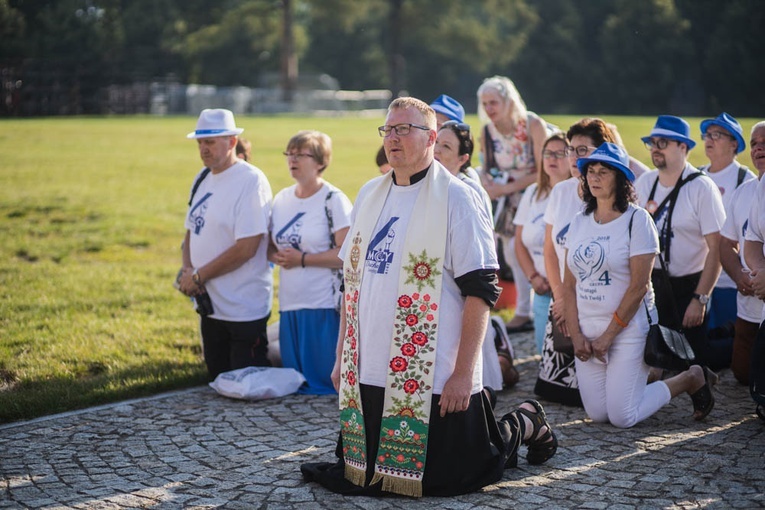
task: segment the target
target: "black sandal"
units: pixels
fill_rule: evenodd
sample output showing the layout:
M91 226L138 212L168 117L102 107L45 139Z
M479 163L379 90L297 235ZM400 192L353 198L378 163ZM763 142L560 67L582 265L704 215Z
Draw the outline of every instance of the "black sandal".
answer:
M705 365L703 368L705 380L705 384L697 391L690 395L694 408L694 418L697 422L703 420L711 411L715 404L715 399L712 388L720 378ZM698 412L702 413L696 417L695 415Z
M536 412L533 413L526 409L519 407L516 412L519 414L518 419L522 438L526 435L526 428L524 416L531 422L533 429L530 438L522 441L528 448L526 459L532 465L538 465L542 464L554 456L557 451L558 445L558 441L550 425L547 421L545 411L539 402L530 399L523 402L530 404L535 408ZM547 431L539 437L540 431L547 426Z

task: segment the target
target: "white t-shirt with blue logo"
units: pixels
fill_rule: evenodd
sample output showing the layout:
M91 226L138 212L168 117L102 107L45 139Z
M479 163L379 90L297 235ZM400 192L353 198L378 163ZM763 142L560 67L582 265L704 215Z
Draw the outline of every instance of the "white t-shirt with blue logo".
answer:
M424 180L409 186L392 186L374 230L367 251L363 256L365 271L361 287L359 303L359 351L360 383L384 387L387 377L395 310L398 297L399 271L409 260L402 260L407 228L412 217L427 215L430 211L415 211L414 206ZM464 304L465 300L454 278L479 269L498 269L491 221L478 194L457 178L452 178L448 188L447 241L445 253L443 247L434 247L429 257L445 257L438 320L438 331L433 392L440 395L444 385L453 372L460 342ZM370 186L365 185L360 191L353 209L352 218L364 213L364 204ZM480 355L473 374L472 394L482 389L482 364ZM345 242L340 257L344 258L352 243ZM349 240L355 234L351 226Z
M735 203L733 198L734 193L737 189L738 177L740 165L735 160L729 165L720 171L712 173L705 170L707 174L717 186L721 196L726 216L729 216ZM717 288L731 288L735 289L736 285L727 273L723 269L715 286ZM746 171L742 185L752 180L756 180L756 176L750 171Z
M749 180L738 187L731 195L729 214L721 232L722 236L739 243L739 254L742 265L747 268L744 258L744 242L749 226L749 215L752 205L756 203L758 180ZM747 296L737 293L737 317L756 324L760 322L764 303L754 296Z
M219 174L209 173L197 189L185 220L185 226L190 232L190 252L192 266L199 268L210 262L235 244L237 240L262 234L267 235L272 195L268 180L259 169L243 161L239 161ZM211 318L236 322L252 321L266 317L271 309L272 276L267 257L267 239L264 235L254 256L235 270L205 282L205 286L212 300L214 313Z
M547 274L544 262L544 241L546 226L544 219L545 214L550 198L550 193L540 199L537 183L533 183L524 192L514 218L514 224L523 227L521 239L532 259L536 271L546 278Z
M580 328L584 336L592 340L604 333L624 296L631 279L629 259L635 256L659 252L658 234L651 216L643 209L631 204L627 211L614 220L602 225L595 222L593 214L580 213L572 220L567 237L567 265L576 280L576 298ZM645 308L642 304L624 332L630 336L645 337L649 328ZM652 316L652 320L656 321L652 288L644 299ZM628 227L632 218L632 228Z
M543 219L546 225L552 226L552 240L559 263L559 268L562 279L564 272L566 241L572 219L580 212L584 210L585 205L578 193L580 178L570 178L557 184L552 188Z
M321 188L310 197L300 198L295 195L296 184L282 190L274 197L272 209L270 232L272 242L280 249L290 247L306 253L322 253L330 248L329 229L325 205L329 208L333 222L333 233L349 226L352 204L345 194L325 181ZM312 266L303 268L299 266L289 269L280 268L278 298L280 311L291 311L305 309L333 309L335 305L332 289L332 269ZM333 192L327 204L326 197L331 190Z
M720 231L725 220L725 212L718 188L708 176L701 176L683 185L679 192L673 213L670 249L670 261L667 267L671 276L675 277L689 275L702 271L709 250L704 236ZM648 201L652 187L658 178L658 172L652 171L644 174L636 180L635 185L639 205L644 207ZM652 201L659 204L670 194L675 184L665 188L659 181ZM668 208L666 204L656 219L657 230L661 233L666 224ZM697 170L688 163L682 173L684 179ZM661 270L661 265L657 257L654 267Z

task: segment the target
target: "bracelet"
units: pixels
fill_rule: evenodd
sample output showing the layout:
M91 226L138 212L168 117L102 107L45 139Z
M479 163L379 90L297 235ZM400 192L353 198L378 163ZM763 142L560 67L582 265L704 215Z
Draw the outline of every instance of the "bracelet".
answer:
M613 314L614 321L622 328L626 328L628 325L628 323L625 323L618 315L616 311Z
M306 267L305 264L305 260L306 252L303 252L301 258L301 265L304 269Z
M530 275L528 279L530 283L534 278L535 278L541 275L536 271Z

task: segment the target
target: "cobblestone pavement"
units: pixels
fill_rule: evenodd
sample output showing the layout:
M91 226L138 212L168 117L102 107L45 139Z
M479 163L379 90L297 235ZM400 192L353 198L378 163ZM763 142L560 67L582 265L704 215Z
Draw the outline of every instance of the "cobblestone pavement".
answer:
M320 508L337 509L428 508L462 509L475 508L571 508L608 509L653 508L765 508L765 425L756 418L748 393L726 369L716 390L717 406L703 424L691 420L692 405L687 395L677 398L651 418L628 431L588 421L581 409L551 404L545 406L561 442L557 455L544 466L530 466L521 457L518 468L506 470L502 481L477 493L451 498L426 498L416 502L406 497L369 498L337 496L302 480L298 467L305 461L332 460L338 430L336 400L330 397L291 396L270 401L246 402L222 398L207 386L0 427L0 508L172 509L177 508ZM537 362L530 354L534 344L530 334L515 337L521 381L517 387L499 394L498 413L512 408L533 393Z

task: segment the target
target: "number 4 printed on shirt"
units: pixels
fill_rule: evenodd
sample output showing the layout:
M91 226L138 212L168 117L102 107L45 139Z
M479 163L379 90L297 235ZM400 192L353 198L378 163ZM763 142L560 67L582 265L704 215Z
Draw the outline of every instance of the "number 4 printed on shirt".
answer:
M604 285L610 285L611 280L609 276L608 271L604 271L602 275L598 278L598 281L603 282Z

